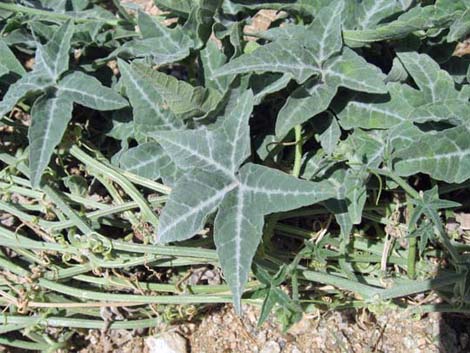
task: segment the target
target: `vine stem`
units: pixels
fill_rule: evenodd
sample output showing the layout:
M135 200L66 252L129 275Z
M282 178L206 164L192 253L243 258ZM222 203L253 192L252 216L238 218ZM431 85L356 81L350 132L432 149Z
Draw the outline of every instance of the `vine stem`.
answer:
M48 17L52 19L62 20L64 21L68 20L72 20L77 23L101 22L111 26L116 26L121 22L118 20L113 20L101 18L82 18L65 14L58 13L50 11L42 10L11 3L0 3L0 10L11 11L11 12L28 14L29 15L35 15L44 17Z
M407 265L408 276L411 280L415 278L416 261L416 257L417 237L410 237L408 240L408 244ZM409 195L407 195L407 201L408 220L410 219L413 212L414 208L411 202ZM409 234L415 229L411 229L409 224L408 229Z
M296 125L294 129L295 135L295 158L292 173L293 176L298 178L300 174L302 154L302 136L301 125ZM271 242L272 237L277 224L282 214L272 214L268 219L265 229L264 238L263 236L264 247L270 252L273 248Z
M371 169L370 171L383 176L387 177L391 179L395 182L405 191L407 195L411 196L411 198L416 199L420 199L421 197L418 191L417 191L412 187L404 180L400 177L389 171L381 169ZM439 234L444 246L450 254L455 263L458 264L461 262L461 258L458 252L452 244L447 235L443 230L442 227L438 227L439 229Z
M99 162L80 149L79 147L74 145L70 149L70 154L84 164L93 169L100 172L111 180L117 183L134 201L138 203L142 214L145 220L152 224L153 226L157 227L158 223L158 218L140 192L136 189L133 184L106 162Z
M302 129L301 125L297 125L294 127L295 137L295 154L294 165L292 173L292 175L298 178L300 174L301 167L301 163L303 151L302 142Z

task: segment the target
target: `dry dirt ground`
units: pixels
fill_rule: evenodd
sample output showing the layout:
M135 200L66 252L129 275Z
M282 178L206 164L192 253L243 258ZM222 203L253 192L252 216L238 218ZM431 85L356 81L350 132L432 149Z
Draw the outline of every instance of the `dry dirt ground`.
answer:
M447 353L470 352L469 336L470 330L470 321L467 317L434 313L415 318L407 313L388 310L375 315L366 310L321 313L306 316L284 334L273 317L260 328L256 326L259 310L255 307L246 307L243 317L238 318L230 307L225 306L205 316L202 321L196 324L188 323L166 328L180 333L188 342L188 353L339 353L351 352L356 353L435 353L439 352ZM89 335L93 343L79 353L135 353L139 352L150 353L143 337L135 337L131 332L117 331L105 333L93 331Z

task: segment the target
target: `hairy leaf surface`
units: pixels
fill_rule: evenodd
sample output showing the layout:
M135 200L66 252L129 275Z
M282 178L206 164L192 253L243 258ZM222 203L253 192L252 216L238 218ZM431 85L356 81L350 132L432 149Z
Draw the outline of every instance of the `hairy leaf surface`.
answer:
M136 147L132 148L121 154L119 161L120 166L124 169L128 171L148 179L155 180L162 178L171 184L174 180L178 173L177 168L160 145L151 142L142 144Z
M35 103L32 110L32 123L29 130L30 150L30 158L29 156L31 175L31 180L33 187L39 186L40 180L43 173L48 164L53 153L54 149L61 140L72 114L73 103L66 95L59 95L58 97L50 98L46 96L40 97Z
M23 76L26 72L24 68L4 41L0 39L0 67L3 67L4 73L12 72L17 74Z
M38 45L35 60L36 64L35 71L41 72L48 75L54 81L58 80L60 75L68 69L69 65L69 54L71 47L71 39L74 32L74 26L71 21L67 21L64 25L57 29L52 38L48 41L46 45Z
M248 164L238 169L250 153L249 132L248 120L254 105L253 93L249 91L241 95L232 94L220 124L212 129L205 128L178 132L161 132L153 135L179 167L189 170L178 182L163 213L158 231L158 240L165 242L190 238L203 227L209 214L219 208L215 223L214 236L223 271L232 291L236 308L240 312L240 300L248 275L252 260L261 237L264 215L294 208L321 201L333 195L326 184L319 184L298 180L285 174L266 167Z
M133 109L133 116L136 131L145 135L157 131L179 129L183 127L184 123L179 119L168 109L163 108L164 101L158 89L149 78L137 71L130 65L119 59L119 66L126 91Z
M172 112L183 119L203 116L215 109L221 98L221 96L217 91L200 87L202 86L195 87L186 82L169 75L156 71L147 66L133 62L132 68L137 74L148 79L148 82L152 84L155 90L159 92L164 101Z
M59 82L58 87L61 94L65 95L75 102L79 104L93 109L102 111L119 109L127 106L128 104L125 99L111 89L102 85L97 79L81 72L77 71L67 75Z
M457 127L432 134L427 134L412 143L405 149L398 152L395 156L395 170L400 174L406 176L420 172L428 174L435 179L445 181L449 183L460 183L470 178L470 151L469 126Z

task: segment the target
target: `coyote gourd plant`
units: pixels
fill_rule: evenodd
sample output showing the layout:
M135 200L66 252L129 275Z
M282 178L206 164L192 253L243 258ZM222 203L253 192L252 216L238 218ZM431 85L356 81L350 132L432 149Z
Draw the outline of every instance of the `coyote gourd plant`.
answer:
M355 269L347 260L354 228L364 221L365 206L377 202L382 188L392 194L404 189L409 199L408 237L420 239L421 253L435 234L455 259L455 249L445 233L438 210L460 206L456 202L440 199L439 187L465 183L470 177L469 58L454 55L456 44L470 33L468 0L415 1L411 0L257 1L231 0L154 0L164 14L155 17L140 11L129 13L130 5L115 1L112 11L86 1L42 1L35 7L28 1L0 3L0 76L5 91L0 106L1 118L17 106L32 115L28 131L30 180L33 187L43 187L52 181L42 177L47 167L58 169L50 160L71 122L82 126L82 139L91 140L100 153L112 160L112 166L172 188L153 230L155 243L183 242L200 234L207 225L213 225L213 240L224 277L230 288L238 312L254 259L262 260L278 218L272 215L315 205L333 214L339 229L339 267L345 278L356 280ZM259 10L278 10L268 29L258 32L248 29ZM407 183L408 176L435 186L419 193ZM27 73L19 59L34 55L34 67ZM262 283L271 283L267 271L260 266L255 273L262 274ZM415 255L409 255L408 270L413 278ZM73 114L85 111L85 123ZM410 239L408 253L413 254L413 243ZM12 118L4 118L5 124L14 124Z

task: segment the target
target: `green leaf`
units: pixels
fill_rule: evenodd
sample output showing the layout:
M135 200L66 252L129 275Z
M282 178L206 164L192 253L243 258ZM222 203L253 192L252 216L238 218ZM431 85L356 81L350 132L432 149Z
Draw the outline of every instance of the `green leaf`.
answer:
M125 44L107 57L109 59L117 56L125 59L138 58L150 58L151 61L157 65L165 65L180 61L188 57L193 43L186 37L182 37L180 38L150 38L139 40L137 39L131 42ZM170 35L174 37L179 35Z
M231 288L236 309L240 313L240 301L244 286L247 280L253 258L261 239L264 220L263 216L271 213L285 211L316 203L334 196L331 191L331 185L327 182L317 183L302 181L281 172L262 166L249 163L242 167L239 173L240 186L228 194L220 206L216 217L214 238L218 255L226 280Z
M346 199L346 190L344 187L344 183L346 176L346 170L338 169L330 176L329 180L335 193L333 197L325 202L324 203L325 207L333 213L338 224L340 226L342 238L348 242L353 226L352 219L348 209L348 203Z
M188 17L195 3L193 0L154 0L156 6L163 10L168 11L175 13L184 17Z
M217 91L200 87L195 87L184 81L179 80L172 76L156 71L149 67L138 63L133 63L131 66L137 74L148 79L148 81L159 93L172 112L182 119L187 119L193 117L200 117L204 116L215 109L222 97Z
M362 220L362 215L367 197L367 191L365 183L367 174L362 171L339 169L333 172L329 179L336 191L335 199L330 199L325 202L325 206L334 213L336 220L340 227L343 238L348 242L354 224L360 224Z
M393 151L397 151L402 150L406 148L424 135L425 133L420 129L413 123L410 121L399 124L392 128L387 131L388 138L388 143Z
M386 147L385 140L380 131L372 131L368 132L360 129L355 129L353 133L344 141L342 141L336 152L337 153L347 159L351 169L358 170L362 170L365 168L378 168L383 161Z
M465 10L460 16L451 26L447 37L447 41L451 42L461 40L459 39L465 38L465 37L469 32L470 34L470 9Z
M310 152L304 155L302 161L302 170L301 174L302 178L309 180L317 179L321 179L323 177L330 167L334 166L338 162L326 155L326 153L321 148L314 153Z
M415 174L419 172L429 174L432 178L445 181L449 183L461 183L470 178L470 147L469 130L468 126L461 126L434 133L426 134L412 142L407 148L399 151L394 155L395 159L394 169L399 175L406 176Z
M392 67L388 74L387 73L386 83L393 82L405 82L408 78L408 74L406 70L400 60L396 57L393 60Z
M204 76L204 85L205 87L217 90L218 92L222 94L226 92L231 82L235 78L232 76L224 76L216 78L214 76L214 72L223 65L227 62L227 58L214 41L208 41L206 46L200 53L200 59L201 59Z
M343 37L345 44L351 47L360 47L375 42L390 40L395 40L403 38L412 33L418 31L424 31L433 28L447 28L453 20L454 14L445 12L434 6L416 6L402 15L394 21L378 26L374 29L352 30L343 31Z
M228 102L221 125L213 129L203 128L196 130L158 132L151 134L165 149L179 167L186 170L196 168L212 172L216 171L232 179L239 166L250 155L249 132L248 121L253 108L253 96L251 90L239 97L237 97Z
M428 239L435 239L434 228L429 226L433 223L435 227L439 230L439 233L444 234L444 227L439 212L440 209L445 209L459 207L461 204L448 200L440 200L437 185L431 189L425 191L420 195L421 197L416 199L412 199L411 202L414 206L411 213L408 226L409 232L411 237L420 236L420 252L422 253ZM421 221L422 216L428 217L428 220Z
M0 117L13 109L17 102L28 94L33 93L38 93L45 89L53 84L50 78L41 73L32 72L25 75L9 87L8 90L0 103Z
M35 60L35 70L47 74L52 80L57 81L62 73L69 69L69 54L71 47L71 39L75 29L72 21L68 21L56 30L50 41L45 45L37 44L37 48Z
M335 117L330 115L328 127L318 136L318 140L324 150L328 154L332 154L335 150L341 136L341 130L337 122Z
M385 76L380 69L373 65L367 63L364 59L349 48L345 47L341 55L331 59L327 66L326 64L325 74L329 76L339 86L359 91L378 94L388 92L384 82Z
M406 53L399 53L398 56L407 70L414 80L429 102L435 102L450 99L456 99L458 96L458 92L455 88L454 82L451 76L446 71L442 70L434 60L426 54L419 54L415 52L410 52Z
M187 173L180 178L170 194L170 198L162 212L160 219L160 224L157 231L157 240L164 243L174 241L181 241L190 238L203 229L209 215L214 212L229 192L237 188L237 183L232 179L221 173L198 170Z
M95 78L78 71L76 71L67 75L59 82L58 87L61 94L66 95L71 100L83 106L102 111L115 110L128 106L128 104L126 100L110 88L104 86Z
M351 100L342 111L338 113L341 126L345 129L361 128L370 129L384 129L393 127L405 121L411 121L410 115L415 108L405 97L417 96L421 93L409 86L398 83L389 83L387 86L389 92L389 96L379 95L358 95ZM415 104L424 103L421 98L419 103L418 98Z
M135 39L124 44L108 56L108 59L117 56L125 58L148 57L157 65L163 65L179 61L189 56L190 49L194 47L193 41L181 26L170 28L160 23L157 18L148 15L139 11L138 23L143 39Z
M0 77L1 77L6 74L10 71L7 67L0 63Z
M268 73L260 75L250 75L249 86L252 88L255 95L255 105L261 104L262 101L269 95L277 92L285 88L289 84L291 80L291 76L288 74L275 74Z
M45 95L36 100L31 110L32 120L28 135L29 143L29 165L31 173L31 182L33 187L39 187L41 177L49 162L55 148L60 142L72 115L73 103L67 96L61 95L51 98Z
M319 69L314 57L311 49L300 46L295 43L274 42L261 46L252 53L243 55L231 61L214 72L214 77L218 77L246 73L256 72L260 73L265 72L277 72L290 74L297 82L301 83L305 82L308 78L319 73Z
M310 39L306 44L311 46L313 55L317 63L321 64L336 53L340 52L343 44L342 39L341 27L342 13L344 6L344 0L338 0L333 2L328 6L321 9L312 23L308 28Z
M351 22L348 28L359 29L370 29L375 27L380 23L393 15L405 10L409 5L410 1L392 0L364 0L355 5L356 9L351 15Z
M316 182L311 182L298 179L280 171L259 165L248 163L243 166L239 172L239 178L241 187L245 194L251 194L249 201L257 203L255 209L266 215L317 203L334 196L331 190L331 185L328 181Z
M447 121L455 125L462 125L470 123L470 107L467 101L464 101L460 99L451 99L444 101L423 105L415 109L411 114L413 121L421 123L432 121L436 122L443 121Z
M208 40L212 32L212 28L214 21L214 17L217 11L222 4L222 0L199 0L196 5L192 10L188 19L183 28L186 32L192 33L194 37L195 47L198 49L202 47Z
M215 223L214 238L225 277L231 288L236 308L240 311L240 300L254 254L261 238L264 215L298 207L331 197L331 193L326 185L302 181L280 172L264 167L248 164L238 170L250 153L249 127L248 122L253 107L254 97L250 90L239 96L236 91L232 91L221 123L216 125L210 129L206 127L195 130L159 132L154 135L176 164L188 171L178 182L170 196L170 200L163 210L158 231L159 240L165 242L190 238L203 227L209 214L219 208Z
M309 27L296 26L289 41L285 35L273 42L260 47L252 53L245 54L233 60L216 71L214 77L251 72L277 72L290 74L299 83L304 83L309 77L320 74L320 67L325 60L340 50L342 46L340 20L344 1L336 1L321 10L316 18ZM305 44L298 46L298 41Z
M224 0L223 7L224 13L234 15L247 9L253 10L264 9L282 10L297 13L306 16L312 16L316 14L318 10L329 3L329 0L301 0L279 1L263 1L259 2L248 0Z
M350 89L373 93L386 93L387 89L384 83L385 76L379 69L372 65L366 63L366 61L349 48L344 48L342 55L332 58L325 63L321 73L321 78L317 80L313 79L293 92L279 113L276 123L276 135L283 136L287 134L293 127L326 110L337 91L338 87L342 86Z
M3 67L4 73L11 72L18 74L19 76L23 76L26 72L24 68L4 41L0 39L0 67Z
M160 130L173 130L182 128L185 124L179 119L168 109L163 108L163 99L159 92L158 88L153 83L147 76L141 75L140 71L134 70L134 67L119 59L119 67L122 77L123 83L126 88L126 93L131 103L133 110L133 115L136 131L145 135Z
M155 180L162 178L171 181L168 183L172 184L178 173L177 168L162 148L161 146L155 143L144 143L128 150L121 154L119 160L120 167L128 171L148 179Z

